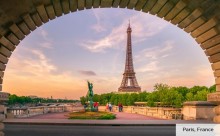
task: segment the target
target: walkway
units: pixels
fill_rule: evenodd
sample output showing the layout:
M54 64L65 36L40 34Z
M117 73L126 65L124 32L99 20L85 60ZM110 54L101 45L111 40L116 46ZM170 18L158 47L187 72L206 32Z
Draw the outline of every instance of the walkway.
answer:
M164 120L162 119L156 118L143 115L138 114L134 114L122 112L114 112L115 115L116 113L116 120ZM24 119L68 119L68 117L67 116L69 112L65 112L63 113L52 113L40 115L38 115L26 118L21 118Z
M153 117L143 115L137 114L128 113L122 112L114 112L116 115L116 120L164 120L162 119L161 119Z
M73 120L67 119L67 116L68 112L64 112L66 113L53 113L41 115L39 115L27 118L13 119L7 119L3 121L6 124L20 124L39 125L77 125L86 126L90 125L97 126L168 126L174 126L177 124L212 124L214 123L212 121L200 120L193 121L195 120L190 121L182 120L165 120L146 116L137 114L123 113L115 112L116 116L116 120Z

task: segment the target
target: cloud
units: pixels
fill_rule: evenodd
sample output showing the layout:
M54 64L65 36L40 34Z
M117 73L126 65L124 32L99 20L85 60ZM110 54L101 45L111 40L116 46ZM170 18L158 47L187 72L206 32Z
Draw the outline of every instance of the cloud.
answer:
M43 40L47 40L48 36L48 32L42 28L41 27L39 31L40 35L45 39Z
M99 12L98 10L92 10L97 22L97 23L91 26L92 29L99 33L105 31L106 31L105 25L102 23L102 20L105 20L101 18L103 17L103 12Z
M153 61L149 63L144 65L144 66L137 68L136 72L137 71L138 72L150 72L159 71L159 67L158 66L159 62L157 61Z
M111 10L95 9L91 9L92 13L92 14L95 18L96 19L96 23L93 25L91 27L92 30L95 30L96 33L102 33L108 31L114 24L111 22L117 18L121 18L126 16L127 15L128 15L126 11L126 13L122 10L113 10L109 9Z
M94 73L96 72L90 71L81 70L77 72L81 73L80 74L88 76L96 76L98 74Z
M134 60L136 61L136 66L138 66L136 71L138 76L139 75L140 75L139 80L140 78L140 85L142 85L144 89L145 88L150 88L149 90L154 89L152 88L155 83L164 83L173 86L186 86L191 87L195 85L204 85L208 86L214 84L214 78L213 78L210 66L202 65L198 63L197 63L193 65L185 63L181 63L184 58L179 55L178 53L174 52L174 49L176 52L175 44L177 44L173 41L166 41L160 45L154 46L143 50L135 56ZM171 57L167 58L167 57L172 55L175 57ZM176 58L178 58L178 61L176 61Z
M139 53L136 54L134 58L135 62L135 65L136 63L138 67L136 69L137 72L148 72L148 74L157 72L162 70L164 67L161 65L160 64L163 60L163 58L165 58L169 56L174 47L174 42L172 41L165 41L165 42L158 46L150 47L152 48L147 48L143 50Z
M208 66L201 65L191 66L189 70L189 66L178 67L180 68L176 69L176 67L172 67L167 70L162 66L158 64L159 70L155 71L149 71L145 73L141 74L141 75L138 79L139 83L145 91L146 90L153 90L153 86L157 83L163 83L167 84L171 86L184 86L191 87L196 85L209 86L213 85L215 83L214 78L212 75L211 68Z
M54 65L50 63L50 59L49 59L44 55L42 51L38 50L35 49L30 51L29 49L25 48L23 48L23 49L18 55L17 53L15 58L14 55L10 60L8 68L7 66L7 71L9 68L10 72L8 73L17 73L16 75L24 76L28 75L42 76L46 74L50 73L57 70L57 67ZM21 53L22 51L22 54L19 54Z
M52 49L53 41L49 36L48 32L44 29L41 27L38 32L39 32L40 38L41 36L43 40L41 40L41 42L39 44L41 47L49 49Z
M152 16L141 13L137 13L130 17L132 29L133 29L132 35L133 43L136 43L141 42L145 40L150 37L154 36L162 31L168 24L168 23L162 20ZM128 18L125 19L124 18L120 26L114 28L113 27L111 32L105 36L97 40L90 39L84 40L87 42L84 42L81 44L83 47L91 52L105 52L107 48L108 49L110 48L121 49L122 46L126 44L126 32L128 24Z
M173 41L165 41L165 42L158 46L158 44L156 47L156 45L150 48L147 48L143 50L135 56L135 60L138 62L140 62L148 60L158 60L160 58L165 58L169 56L170 55L170 51L171 52L175 45L174 46L175 42Z
M42 51L35 49L31 49L24 47L14 53L9 62L6 69L4 78L3 89L10 93L14 93L18 95L26 95L33 94L37 95L41 97L48 97L53 96L57 98L63 98L69 94L68 98L78 98L82 96L82 92L76 92L79 90L86 90L86 82L79 78L75 76L72 71L60 71L58 67L54 64L52 62Z
M57 70L56 66L54 66L54 65L50 63L50 61L41 51L37 50L33 50L31 51L37 58L36 62L35 60L27 60L26 63L30 62L29 63L29 66L32 66L33 69L36 68L35 71L44 72L48 72L48 73L52 71Z
M44 42L40 43L40 46L44 48L51 49L52 49L52 43L50 42Z
M99 23L98 23L94 25L93 24L92 29L93 29L97 32L102 32L107 30Z

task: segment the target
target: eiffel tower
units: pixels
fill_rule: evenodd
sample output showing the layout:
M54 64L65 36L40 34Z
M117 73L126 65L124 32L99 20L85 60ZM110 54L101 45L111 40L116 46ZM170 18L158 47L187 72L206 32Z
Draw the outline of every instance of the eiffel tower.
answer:
M133 65L132 52L131 35L132 30L130 26L130 20L129 23L127 30L127 44L126 55L126 59L125 68L122 81L121 85L118 89L118 92L141 92L141 88L138 84L135 74Z

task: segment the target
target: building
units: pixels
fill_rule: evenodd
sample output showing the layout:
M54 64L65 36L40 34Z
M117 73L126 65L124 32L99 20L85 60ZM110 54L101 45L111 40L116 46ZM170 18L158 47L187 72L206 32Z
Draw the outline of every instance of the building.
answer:
M130 26L130 21L127 29L127 43L126 56L125 69L123 74L123 78L121 84L122 85L118 88L118 92L123 93L121 92L126 93L137 92L141 92L141 88L138 84L135 74L134 70L132 54L132 49L131 34L132 30Z

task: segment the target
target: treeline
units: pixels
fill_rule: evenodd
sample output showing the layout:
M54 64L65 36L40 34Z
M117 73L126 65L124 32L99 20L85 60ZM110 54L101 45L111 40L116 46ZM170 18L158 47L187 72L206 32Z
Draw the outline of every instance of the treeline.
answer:
M65 103L76 102L79 100L71 100L59 99L55 99L39 98L31 98L27 96L18 96L14 94L9 96L8 105L21 104L26 104L30 103L34 104L43 103Z
M118 105L118 103L122 103L125 106L129 106L134 105L134 102L147 102L147 106L154 107L159 102L161 107L162 106L177 107L181 107L184 101L206 101L207 99L207 94L210 93L215 92L216 88L216 86L214 85L208 88L209 87L203 86L195 86L191 88L183 87L182 86L178 87L172 87L165 84L156 84L154 87L154 91L152 92L146 92L146 91L139 93L130 93L120 94L114 93L100 94L102 95L95 94L93 100L99 102L100 105L104 105L108 102L110 102L114 105ZM81 104L85 104L88 100L86 96L84 96L80 98Z

